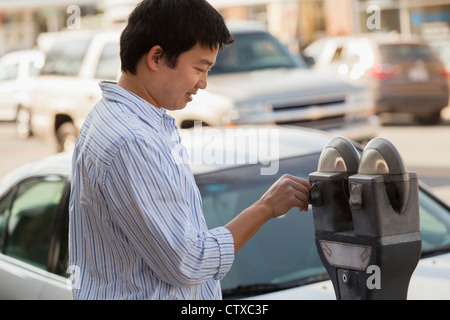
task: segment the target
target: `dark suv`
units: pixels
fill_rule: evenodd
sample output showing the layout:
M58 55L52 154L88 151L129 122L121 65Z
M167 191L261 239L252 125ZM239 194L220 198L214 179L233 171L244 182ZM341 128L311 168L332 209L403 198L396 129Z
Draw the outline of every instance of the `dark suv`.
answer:
M440 120L441 110L449 104L449 94L447 73L444 65L434 52L425 42L410 39L404 40L398 35L370 35L358 37L342 37L321 39L315 42L305 49L305 54L314 58L315 68L320 69L332 69L346 79L354 82L363 83L372 90L375 98L377 113L408 113L414 115L418 121L429 124L436 123Z

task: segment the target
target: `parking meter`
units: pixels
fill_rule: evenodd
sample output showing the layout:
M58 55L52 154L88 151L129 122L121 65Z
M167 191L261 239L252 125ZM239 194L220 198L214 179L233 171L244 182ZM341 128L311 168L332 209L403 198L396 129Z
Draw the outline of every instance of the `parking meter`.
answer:
M319 162L317 172L310 174L309 179L312 186L311 195L315 232L316 248L333 284L337 299L406 299L410 278L420 258L421 250L421 241L418 196L418 182L416 173L407 173L401 157L396 148L386 139L376 138L369 142L362 153L357 171L354 170L355 157L350 157L348 153L351 143L342 138L331 140L323 150ZM323 163L342 163L346 165L335 166L334 173L332 166L324 166ZM336 160L332 159L334 153Z
M329 141L323 150L319 159L318 167L318 171L309 176L311 187L311 201L313 208L313 213L315 229L317 231L334 233L352 229L352 222L351 211L348 205L349 195L348 180L349 176L357 173L359 162L359 155L357 151L350 141L342 137L335 137Z

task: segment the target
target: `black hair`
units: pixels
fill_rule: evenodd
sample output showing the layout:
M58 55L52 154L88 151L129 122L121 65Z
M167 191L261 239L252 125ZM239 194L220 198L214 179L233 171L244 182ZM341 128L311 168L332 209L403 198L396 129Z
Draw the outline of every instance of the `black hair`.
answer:
M234 41L220 13L215 10L206 0L142 0L130 14L127 25L120 36L120 46L121 68L123 72L128 72L135 74L138 61L156 45L162 46L161 58L165 58L170 68L175 68L180 54L188 51L198 44L213 49L217 48L221 49Z

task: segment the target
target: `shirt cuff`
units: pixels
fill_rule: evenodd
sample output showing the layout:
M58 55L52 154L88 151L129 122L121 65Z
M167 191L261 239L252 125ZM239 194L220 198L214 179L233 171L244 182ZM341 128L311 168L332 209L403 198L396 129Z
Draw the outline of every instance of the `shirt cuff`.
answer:
M234 254L234 241L233 237L231 233L227 228L223 227L220 227L210 230L210 234L216 238L218 245L220 253L220 260L218 272L215 274L214 279L217 280L222 280L224 276L228 273L233 263L235 255Z

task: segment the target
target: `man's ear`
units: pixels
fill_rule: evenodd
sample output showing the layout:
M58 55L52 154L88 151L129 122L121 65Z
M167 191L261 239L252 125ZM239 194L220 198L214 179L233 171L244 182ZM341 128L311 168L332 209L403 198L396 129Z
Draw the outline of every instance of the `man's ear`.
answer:
M161 47L162 46L157 45L153 47L152 47L148 53L147 52L146 61L148 66L151 70L156 71L159 67L161 63L161 56L163 51Z

